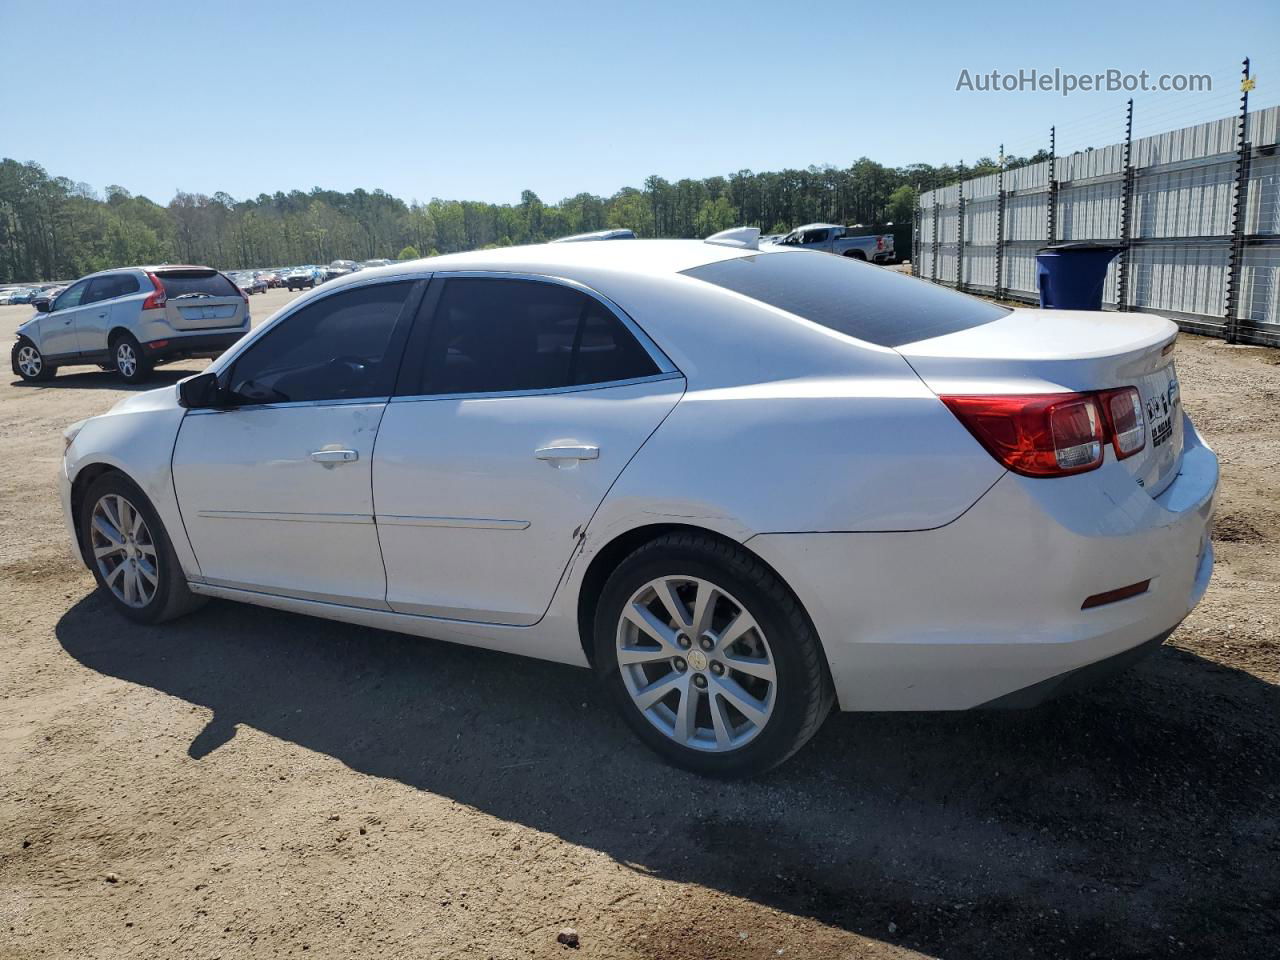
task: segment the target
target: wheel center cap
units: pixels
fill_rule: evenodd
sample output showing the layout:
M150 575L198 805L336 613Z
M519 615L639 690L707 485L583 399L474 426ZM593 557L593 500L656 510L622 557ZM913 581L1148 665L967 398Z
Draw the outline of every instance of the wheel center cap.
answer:
M707 658L703 652L696 649L688 651L687 658L688 662L691 668L696 671L703 671L707 669L708 663Z

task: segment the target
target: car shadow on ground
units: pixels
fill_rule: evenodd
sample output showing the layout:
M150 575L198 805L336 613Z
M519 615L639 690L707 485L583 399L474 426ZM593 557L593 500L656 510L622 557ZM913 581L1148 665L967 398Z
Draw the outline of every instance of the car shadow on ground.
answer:
M1107 686L1026 712L835 715L804 752L764 779L730 783L702 779L662 765L632 737L587 671L229 603L217 603L163 628L128 627L93 593L74 605L58 623L57 636L69 655L91 669L210 708L215 716L188 748L199 759L228 741L242 724L333 757L363 774L393 779L605 853L634 870L708 887L874 938L953 958L1001 956L1260 956L1280 942L1277 893L1280 690L1252 676L1169 646ZM646 942L656 950L667 935L656 920Z
M164 367L155 369L150 378L143 383L133 384L126 383L116 372L85 368L70 372L59 371L53 379L36 382L29 382L16 378L9 382L11 386L26 389L46 388L111 390L125 392L139 392L171 385L186 377L198 373L204 368L200 366Z

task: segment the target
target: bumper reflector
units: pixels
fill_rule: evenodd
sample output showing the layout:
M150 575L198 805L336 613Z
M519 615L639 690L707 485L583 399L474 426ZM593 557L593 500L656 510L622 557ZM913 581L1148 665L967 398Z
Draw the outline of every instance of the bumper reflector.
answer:
M1147 592L1151 581L1149 579L1131 585L1093 595L1084 600L1081 609L1088 609L1124 600Z
M155 340L144 345L151 351L162 349L168 346L169 342L168 340Z

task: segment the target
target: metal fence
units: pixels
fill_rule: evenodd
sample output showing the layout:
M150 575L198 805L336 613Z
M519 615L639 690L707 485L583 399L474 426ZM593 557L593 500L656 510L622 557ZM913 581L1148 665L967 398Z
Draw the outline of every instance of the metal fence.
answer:
M1156 312L1175 318L1184 329L1241 342L1280 346L1280 106L1165 132L1064 156L1052 156L1049 160L969 180L922 194L917 212L913 259L915 275L964 290L1012 300L1038 301L1035 253L1053 241L1089 240L1117 244L1123 250L1110 266L1104 290L1104 309Z

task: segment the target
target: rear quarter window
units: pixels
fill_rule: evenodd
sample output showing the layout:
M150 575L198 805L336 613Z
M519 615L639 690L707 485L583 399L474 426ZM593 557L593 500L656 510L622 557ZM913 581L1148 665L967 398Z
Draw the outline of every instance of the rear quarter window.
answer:
M172 298L190 294L196 294L212 296L229 296L238 295L238 291L232 282L219 272L212 270L187 270L185 271L157 271L157 275L165 287L167 297Z
M684 274L765 303L849 336L886 348L962 331L991 322L1012 312L1006 308L880 267L831 254L807 251L764 254L716 262L685 270Z

